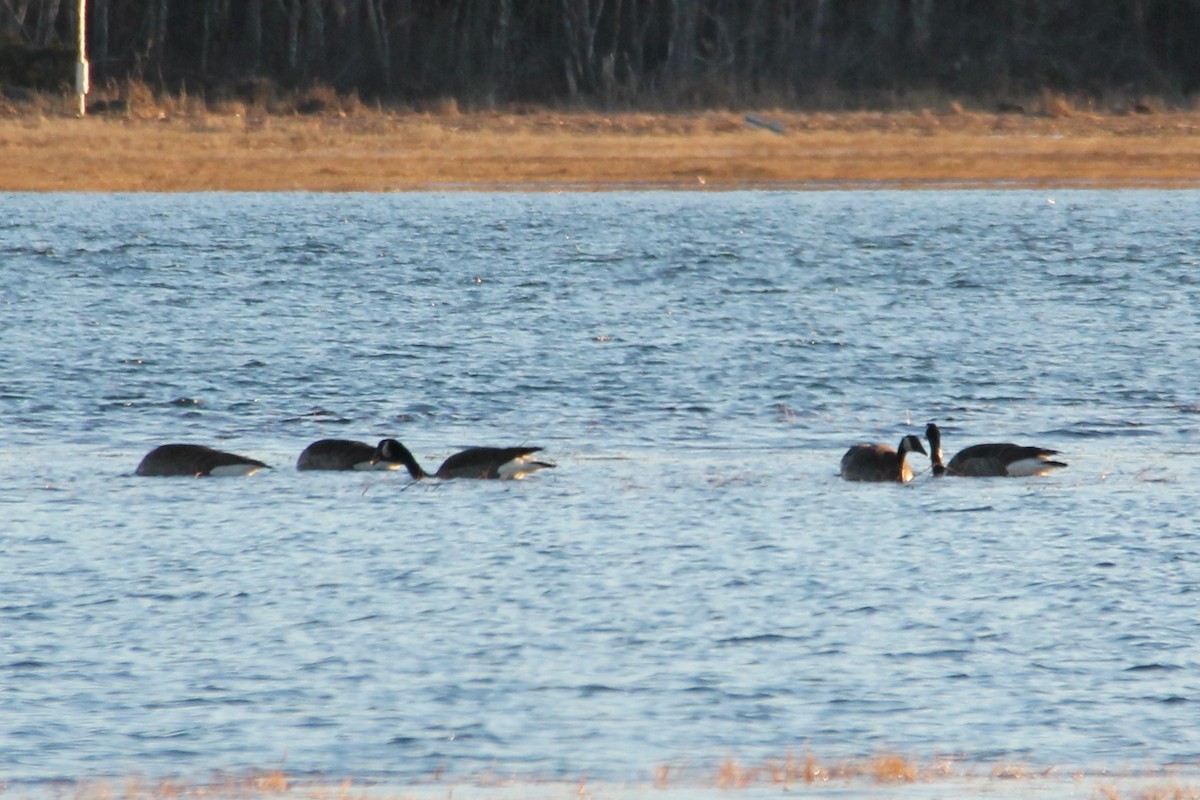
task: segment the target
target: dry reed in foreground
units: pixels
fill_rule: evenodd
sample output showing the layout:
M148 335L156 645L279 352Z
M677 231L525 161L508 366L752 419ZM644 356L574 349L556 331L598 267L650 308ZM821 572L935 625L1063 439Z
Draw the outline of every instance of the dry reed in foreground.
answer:
M437 113L390 113L357 107L320 116L272 115L235 105L213 113L200 104L182 102L144 112L76 119L44 106L9 110L0 120L0 190L65 191L176 191L241 190L390 191L431 189L696 188L798 187L1127 186L1200 187L1200 112L1104 114L1076 112L1053 103L1034 114L967 112L954 105L943 111L814 113L795 112L662 114L534 111L526 113L460 113L451 104Z
M5 793L23 800L70 797L74 800L179 800L186 797L216 800L243 800L286 795L300 800L389 800L455 797L456 790L475 798L624 797L688 798L729 796L730 791L753 794L801 791L812 796L877 796L872 787L888 787L887 796L899 799L935 796L984 795L1001 800L1067 795L1105 800L1200 800L1196 774L1175 778L1158 769L1147 775L1134 772L1067 773L1007 764L975 769L949 759L935 759L925 766L914 759L892 754L824 765L810 755L798 759L790 755L751 766L728 759L713 772L659 768L652 782L642 785L590 783L585 775L574 781L485 775L470 779L450 779L439 773L422 782L392 783L295 779L278 769L241 774L215 773L207 783L175 779L147 780L131 778L117 785L98 780L56 784L44 788L3 786Z

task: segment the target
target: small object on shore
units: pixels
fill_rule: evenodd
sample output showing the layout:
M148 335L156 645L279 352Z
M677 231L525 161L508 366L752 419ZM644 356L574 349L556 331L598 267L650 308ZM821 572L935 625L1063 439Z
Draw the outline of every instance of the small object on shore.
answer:
M756 113L747 113L744 118L745 124L749 127L768 130L774 133L781 135L785 133L786 129L785 125L781 121L775 120L769 120Z
M203 445L187 444L166 444L153 449L143 459L135 471L138 476L161 476L213 477L250 475L262 469L270 468L265 463L236 454L217 450Z
M87 110L89 114L124 114L128 112L128 105L126 100L122 99L97 99L87 104Z
M914 474L906 461L906 457L909 452L926 452L918 437L907 434L901 441L897 450L882 444L859 444L852 447L843 456L840 466L840 475L847 480L856 481L891 482L906 482L912 480Z

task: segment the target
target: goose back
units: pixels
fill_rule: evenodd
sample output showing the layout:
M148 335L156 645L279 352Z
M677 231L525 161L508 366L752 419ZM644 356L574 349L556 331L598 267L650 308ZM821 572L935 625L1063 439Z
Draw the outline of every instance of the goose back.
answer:
M556 466L551 462L537 459L533 454L541 450L541 447L472 447L448 457L439 468L435 476L444 479L463 478L486 479L510 479L519 480L534 472Z
M859 444L852 447L844 454L840 466L840 475L847 480L856 481L889 482L906 482L912 480L913 473L906 459L908 453L915 451L925 453L924 447L916 436L908 435L901 440L898 448L894 449L884 444Z
M218 450L202 445L173 443L159 446L149 452L142 460L136 470L136 475L157 477L170 476L212 477L249 475L269 467L263 462L233 453Z
M955 455L946 467L946 471L952 475L972 477L986 477L993 476L1016 477L1043 476L1069 465L1053 458L1059 451L1032 446L1023 446L1011 443L985 443L967 447Z
M360 441L341 439L323 439L308 445L300 455L297 464L297 470L395 470L405 465L402 459L391 457L397 455L390 444L399 444L393 440L384 439L376 447Z
M1011 443L988 443L973 445L961 450L945 466L942 461L940 430L936 424L930 422L926 429L926 436L930 443L932 470L935 476L948 475L967 477L1017 477L1044 476L1056 469L1068 467L1066 463L1055 459L1059 451L1033 446L1024 446Z

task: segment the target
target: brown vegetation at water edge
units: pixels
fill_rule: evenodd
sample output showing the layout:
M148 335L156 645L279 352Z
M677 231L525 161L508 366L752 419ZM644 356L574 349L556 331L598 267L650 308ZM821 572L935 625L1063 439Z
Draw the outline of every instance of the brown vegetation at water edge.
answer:
M660 766L646 790L667 800L701 794L765 788L786 791L810 789L825 797L824 789L842 795L854 787L875 786L887 786L888 796L917 798L927 796L924 787L937 786L938 796L987 795L1002 798L1061 796L1097 797L1106 800L1200 800L1194 776L1174 776L1161 771L1144 773L1104 770L1093 773L1069 772L1007 764L977 770L955 760L935 758L927 766L912 758L886 752L870 758L821 763L811 754L799 759L790 754L752 766L729 758L712 771L677 770ZM561 796L606 797L611 784L590 782L585 774L575 781L491 773L453 780L439 772L410 783L390 785L373 781L357 782L349 778L336 782L296 779L277 769L240 774L215 772L209 781L195 782L177 778L153 780L130 777L119 788L101 780L59 785L45 795L22 793L27 798L72 796L80 800L177 800L182 797L204 797L220 800L287 795L302 800L388 800L392 798L441 798L455 796L457 786L473 797ZM624 783L614 795L641 796Z
M385 191L431 189L668 187L694 189L763 187L1200 186L1200 111L1145 113L1078 108L1061 95L1045 95L1029 113L1000 113L944 103L895 112L712 111L689 113L602 113L529 108L462 113L452 101L425 112L392 112L332 93L322 94L323 114L277 113L237 103L210 105L188 95L160 96L135 85L120 112L76 119L67 96L38 96L24 103L0 105L0 190L174 191L251 190Z

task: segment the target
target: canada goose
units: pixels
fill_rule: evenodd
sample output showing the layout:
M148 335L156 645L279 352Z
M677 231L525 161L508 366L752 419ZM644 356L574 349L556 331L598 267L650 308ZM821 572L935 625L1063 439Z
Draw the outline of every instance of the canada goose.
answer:
M970 446L958 452L946 466L942 464L940 430L936 424L928 423L925 434L930 444L932 471L936 477L945 474L969 477L1009 476L1014 477L1043 476L1056 469L1068 467L1066 463L1052 459L1059 451L1032 446L1025 446L1009 443L987 443Z
M882 444L859 444L852 447L846 452L841 461L840 475L847 480L858 481L889 481L906 482L912 480L914 474L906 461L907 454L914 451L926 454L919 438L913 435L905 435L896 450Z
M232 453L216 450L207 446L190 444L166 444L153 449L143 458L136 470L138 476L190 476L194 477L209 476L235 476L250 475L269 466L265 463Z
M402 445L392 439L382 439L376 447L363 442L340 439L324 439L312 443L301 453L297 462L297 470L393 470L406 466L397 448L403 449Z
M385 440L380 446L387 445L387 458L403 463L414 480L430 477L442 479L464 478L485 479L522 479L527 475L544 468L551 468L556 465L551 462L537 460L531 455L543 449L539 447L472 447L448 457L434 474L427 473L404 445L394 440Z

